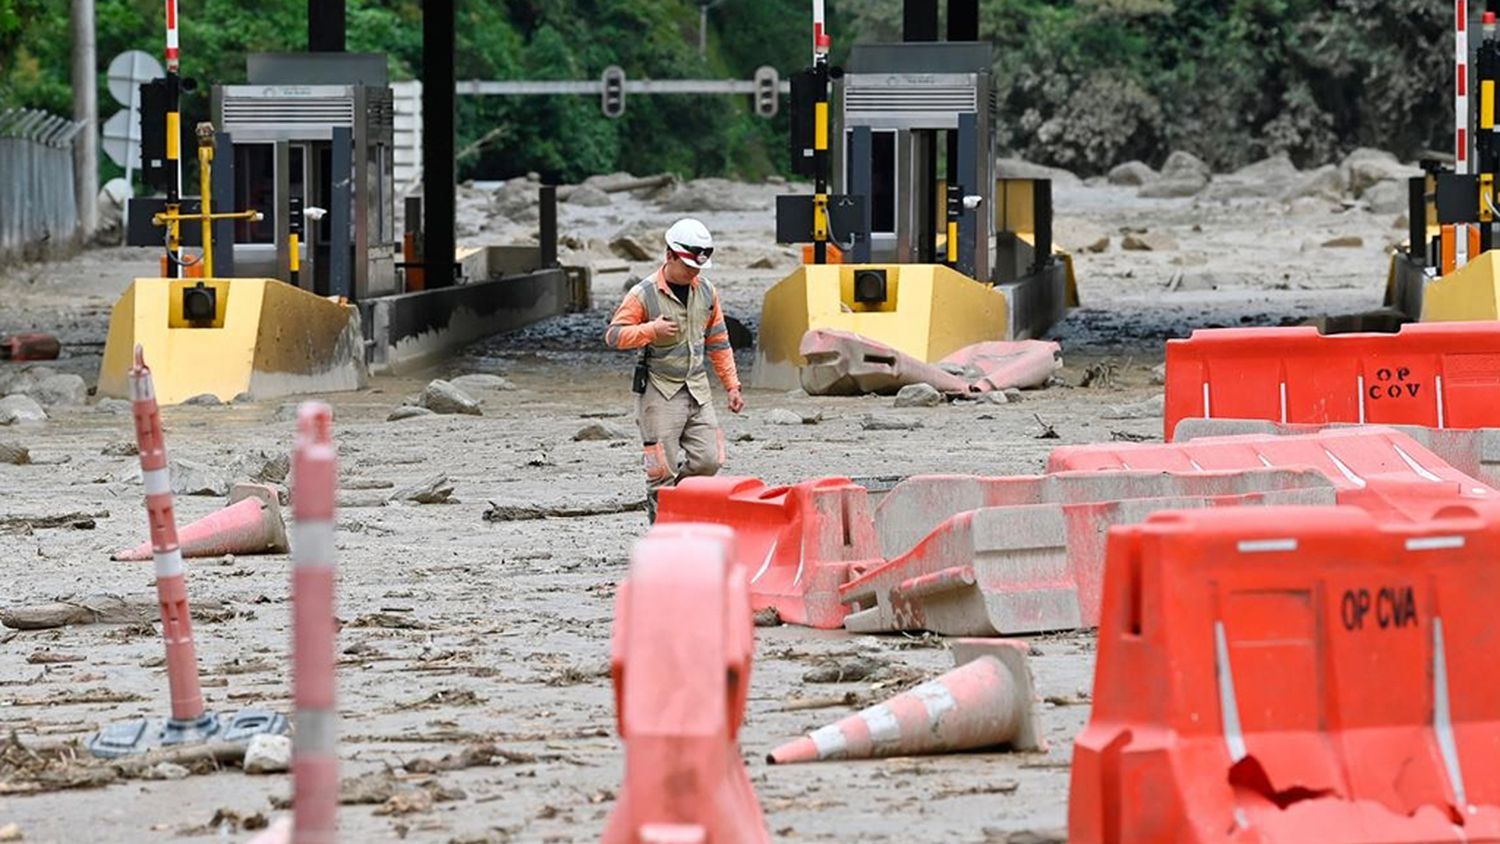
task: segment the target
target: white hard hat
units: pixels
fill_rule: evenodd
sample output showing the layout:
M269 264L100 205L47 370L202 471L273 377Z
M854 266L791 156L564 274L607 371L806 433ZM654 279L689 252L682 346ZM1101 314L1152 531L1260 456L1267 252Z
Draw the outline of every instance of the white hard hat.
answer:
M687 265L699 269L711 267L711 257L714 250L712 237L706 226L697 219L685 218L674 223L665 233L665 241L671 251Z

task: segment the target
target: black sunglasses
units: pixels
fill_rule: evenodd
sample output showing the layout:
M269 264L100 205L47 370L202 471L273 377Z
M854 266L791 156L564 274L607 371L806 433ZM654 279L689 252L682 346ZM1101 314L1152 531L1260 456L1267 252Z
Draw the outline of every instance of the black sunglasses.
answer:
M679 256L690 257L699 261L711 258L714 252L714 247L695 247L674 245L672 248Z

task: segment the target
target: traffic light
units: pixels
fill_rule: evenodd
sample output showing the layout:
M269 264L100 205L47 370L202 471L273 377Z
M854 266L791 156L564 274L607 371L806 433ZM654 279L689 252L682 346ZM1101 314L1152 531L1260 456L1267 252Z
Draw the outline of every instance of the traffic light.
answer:
M616 119L622 116L625 110L625 72L621 67L612 65L605 69L602 78L603 86L601 104L602 113L608 118Z
M779 73L774 67L762 66L756 70L754 77L754 104L757 115L766 118L774 117L779 109Z

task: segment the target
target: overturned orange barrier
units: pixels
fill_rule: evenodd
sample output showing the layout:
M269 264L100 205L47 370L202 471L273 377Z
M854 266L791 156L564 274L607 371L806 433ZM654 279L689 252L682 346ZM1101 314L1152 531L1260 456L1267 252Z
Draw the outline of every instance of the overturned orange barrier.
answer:
M754 478L720 476L686 478L677 486L660 491L658 525L687 522L727 525L736 531L733 559L748 568L751 603L755 610L774 608L784 622L826 629L839 628L847 611L838 598L838 587L867 568L881 564L866 489L845 478L824 478L786 487L769 487Z
M1036 340L983 342L964 347L935 363L928 363L884 343L846 330L809 329L800 342L799 353L806 362L800 367L800 380L804 390L812 395L895 394L901 387L922 382L948 394L966 394L1045 385L1053 373L1062 367L1058 342Z
M1360 507L1386 517L1422 520L1454 504L1500 501L1500 492L1458 471L1408 436L1390 428L1363 426L1345 429L1328 429L1315 434L1287 436L1255 435L1205 438L1166 444L1103 444L1057 448L1049 456L1048 471L1138 470L1189 474L1267 468L1312 468L1324 474L1338 489L1338 503Z
M618 590L611 648L618 730L625 745L625 781L602 838L606 844L636 844L640 842L769 842L766 826L738 747L738 731L744 718L753 652L753 632L745 568L735 562L733 531L718 525L657 525L635 547L629 574Z
M957 667L935 679L773 750L767 761L773 764L947 753L1004 746L1017 750L1046 750L1046 744L1034 710L1035 690L1027 660L1029 649L1024 642L990 639L958 641L953 649Z
M1016 477L919 476L902 481L881 500L876 519L881 545L890 562L866 571L840 588L840 598L852 606L844 626L852 632L927 630L950 636L1000 636L1097 626L1104 567L1104 539L1110 526L1142 521L1152 513L1170 509L1267 504L1334 504L1335 488L1317 472L1261 469L1189 475L1126 471L1082 472Z
M1285 508L1158 514L1142 525L1112 530L1090 722L1074 743L1068 837L1079 844L1132 844L1136 842L1399 842L1500 840L1500 669L1492 650L1500 635L1500 582L1492 571L1500 552L1500 513L1454 503L1436 521L1392 524L1355 508Z
M1358 334L1320 335L1315 327L1211 329L1195 331L1188 340L1170 340L1166 346L1165 437L1170 441L1179 421L1186 418L1247 418L1289 423L1413 424L1442 429L1500 427L1500 323L1492 322L1410 323L1395 334Z

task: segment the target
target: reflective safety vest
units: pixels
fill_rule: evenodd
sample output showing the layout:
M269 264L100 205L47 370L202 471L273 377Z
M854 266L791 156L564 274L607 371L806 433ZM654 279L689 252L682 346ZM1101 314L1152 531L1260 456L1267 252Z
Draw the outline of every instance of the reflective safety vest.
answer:
M685 385L694 399L702 405L708 405L711 399L709 382L705 365L705 339L717 299L716 290L707 279L700 277L689 287L688 302L680 302L661 279L659 271L640 281L630 293L640 299L648 322L664 316L676 323L677 331L673 338L654 341L642 350L651 384L666 398L671 398ZM727 334L722 341L727 348Z

